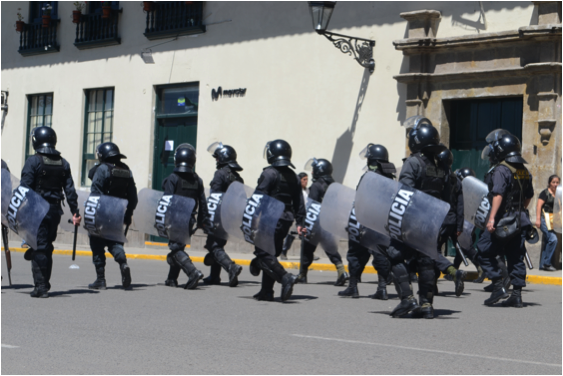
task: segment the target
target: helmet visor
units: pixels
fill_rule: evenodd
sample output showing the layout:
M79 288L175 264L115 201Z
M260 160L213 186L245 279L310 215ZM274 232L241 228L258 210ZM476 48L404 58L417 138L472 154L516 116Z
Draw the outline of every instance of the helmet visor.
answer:
M485 140L487 143L491 143L498 140L499 139L503 136L507 134L511 134L510 132L504 129L495 129L487 135Z
M489 156L493 153L493 148L491 144L485 146L481 154L481 159L487 161L489 160Z
M369 151L369 147L373 145L373 144L369 143L359 154L359 157L362 159L367 159Z
M268 160L268 154L269 146L271 142L272 141L268 142L267 142L264 148L263 154L263 158L266 160Z
M176 147L175 152L183 148L187 148L192 150L194 153L195 155L196 151L196 150L191 144L187 143L182 143Z
M432 124L430 120L426 118L419 115L415 116L413 116L405 120L402 125L405 129L409 130L413 129L415 130L424 125L432 126ZM410 132L407 132L406 136L408 139L408 133Z
M307 170L313 170L313 167L318 163L317 159L313 157L314 158L309 159L305 164L304 169Z
M217 149L219 149L223 148L223 146L222 142L213 142L207 149L207 151L212 155L214 154Z

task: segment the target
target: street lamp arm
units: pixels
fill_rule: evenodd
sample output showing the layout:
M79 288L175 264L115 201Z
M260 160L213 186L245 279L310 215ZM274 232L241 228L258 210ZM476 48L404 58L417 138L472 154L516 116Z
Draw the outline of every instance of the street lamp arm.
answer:
M375 66L375 62L373 58L373 48L375 45L375 41L367 39L359 38L330 32L326 31L318 32L325 36L337 48L342 52L351 56L353 55L356 61L363 67L369 69L370 73L373 73Z

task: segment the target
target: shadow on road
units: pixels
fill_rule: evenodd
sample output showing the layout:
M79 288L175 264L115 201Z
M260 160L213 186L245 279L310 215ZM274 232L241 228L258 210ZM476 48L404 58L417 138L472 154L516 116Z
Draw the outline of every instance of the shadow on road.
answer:
M434 319L459 319L459 317L446 317L457 313L461 313L461 311L450 310L446 309L435 309L434 312ZM391 313L391 311L371 311L368 313L380 314L389 316ZM398 318L403 319L407 318L411 319L415 319L409 314Z
M14 284L11 286L2 286L2 290L6 289L9 290L15 290L22 289L33 288L34 286L35 285L25 284Z

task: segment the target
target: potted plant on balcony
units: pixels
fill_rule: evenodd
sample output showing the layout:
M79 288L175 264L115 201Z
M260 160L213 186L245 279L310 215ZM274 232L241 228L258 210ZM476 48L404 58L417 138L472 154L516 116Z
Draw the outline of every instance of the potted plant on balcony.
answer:
M16 22L16 31L18 32L22 32L25 25L25 23L23 20L24 18L21 14L21 8L18 8L17 16L18 20Z
M80 21L81 16L86 4L85 3L87 2L83 2L77 1L73 3L76 9L72 11L72 15L73 23L79 23Z
M149 12L153 11L154 7L154 2L152 1L143 1L142 3L143 7L143 11L145 12Z
M102 18L106 19L110 18L112 9L111 4L109 1L104 1L102 4Z
M50 26L51 22L51 15L52 7L51 5L47 3L42 9L43 13L42 18L42 24L43 28L47 28Z

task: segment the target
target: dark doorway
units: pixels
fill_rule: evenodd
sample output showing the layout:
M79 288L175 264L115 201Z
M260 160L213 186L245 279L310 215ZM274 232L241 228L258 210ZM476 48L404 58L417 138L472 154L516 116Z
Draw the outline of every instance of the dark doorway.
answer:
M481 152L486 145L485 138L492 130L499 128L508 130L522 140L523 97L508 97L506 98L480 99L452 100L445 104L447 110L450 129L450 149L454 156L453 170L463 167L469 167L475 170L478 178L482 180L490 167L488 161L481 160Z

